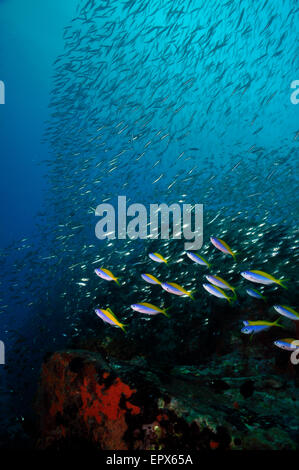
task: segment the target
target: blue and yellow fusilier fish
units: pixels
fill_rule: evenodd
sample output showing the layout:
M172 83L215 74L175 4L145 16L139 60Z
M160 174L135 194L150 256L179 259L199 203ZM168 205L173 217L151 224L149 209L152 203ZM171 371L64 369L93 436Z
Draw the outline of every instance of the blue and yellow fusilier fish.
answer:
M252 297L257 299L261 299L265 301L267 300L266 296L262 295L262 293L255 289L253 289L249 288L251 289L246 289L247 294Z
M280 317L277 320L273 322L265 321L243 321L244 326L241 330L242 333L247 334L254 334L267 330L273 326L277 326L283 328L285 328L283 326L279 324Z
M132 309L141 313L147 314L150 315L155 315L161 313L168 317L170 317L168 313L167 312L168 309L162 309L152 304L148 303L139 303L137 304L132 304L131 307Z
M119 285L120 285L117 277L115 277L112 273L112 272L107 269L103 268L97 268L96 270L95 268L95 273L100 277L108 281L114 281Z
M286 339L275 340L273 344L281 349L289 351L293 351L297 349L299 349L299 341L295 339L289 338L284 338Z
M142 274L141 277L147 282L151 284L158 285L162 284L161 283L156 277L150 274L146 273L147 274Z
M210 237L210 240L213 245L219 250L224 253L227 254L231 255L235 259L237 253L232 251L232 250L229 246L224 240L214 237Z
M149 253L149 257L154 261L159 263L163 263L167 264L168 262L163 256L158 253Z
M185 295L189 296L193 301L194 299L193 295L194 291L188 291L178 284L177 283L167 282L162 282L161 285L162 288L168 292L175 295L181 296Z
M229 303L232 303L236 299L235 295L234 297L230 297L219 287L212 284L203 284L204 289L211 294L219 298L225 299L228 300Z
M211 266L211 264L204 258L198 254L194 252L188 251L186 253L189 258L194 262L200 265L207 266L209 269Z
M95 312L99 318L100 318L105 322L113 326L121 328L126 334L125 327L126 325L120 322L110 308L106 309L95 309Z
M274 308L279 314L284 316L294 321L299 321L299 313L294 310L293 308L286 306L278 305L274 305Z
M242 277L246 278L245 279L255 283L259 283L265 285L277 284L284 288L288 289L287 288L284 284L287 280L277 279L275 278L271 275L262 271L257 270L253 270L251 271L247 271L241 272Z
M236 296L235 290L236 289L232 286L226 281L220 277L215 275L205 275L206 279L212 284L219 287L224 290L231 290Z

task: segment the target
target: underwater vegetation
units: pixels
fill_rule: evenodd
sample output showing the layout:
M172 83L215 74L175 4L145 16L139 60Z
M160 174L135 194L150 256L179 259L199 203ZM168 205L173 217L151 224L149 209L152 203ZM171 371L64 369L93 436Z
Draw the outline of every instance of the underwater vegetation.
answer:
M299 65L294 49L298 12L295 2L201 1L158 0L78 1L77 14L63 30L64 49L53 64L53 84L44 139L50 151L45 160L47 186L43 211L38 214L35 235L13 242L1 255L1 337L7 348L6 382L11 394L3 400L5 427L11 426L11 440L15 439L14 425L33 421L31 407L42 367L40 391L51 398L39 401L38 414L45 417L34 441L44 448L56 444L57 432L62 438L76 439L68 433L76 420L65 410L79 410L81 424L94 444L103 440L103 426L116 432L115 412L123 435L105 435L106 447L132 448L137 441L140 448L176 446L186 431L194 448L212 449L238 446L240 429L245 448L279 447L279 438L287 449L298 445L298 433L294 421L298 415L298 367L289 362L294 340L298 340L298 123L296 106L290 100L290 84ZM170 236L144 239L116 238L96 239L97 205L104 203L116 207L118 196L125 196L130 204L203 204L203 247L196 251L185 251L183 241ZM155 409L144 412L144 390L151 387L151 376L155 384ZM73 382L80 387L80 400L66 403L65 387ZM113 405L98 404L106 385ZM192 385L185 412L182 399L188 383ZM214 404L208 400L211 389L218 397ZM233 409L233 431L226 421ZM106 384L106 373L113 374L113 382ZM248 403L253 393L258 394L253 406ZM270 420L275 401L278 413ZM100 383L93 363L100 369ZM141 395L135 403L134 390ZM138 420L139 408L145 419Z

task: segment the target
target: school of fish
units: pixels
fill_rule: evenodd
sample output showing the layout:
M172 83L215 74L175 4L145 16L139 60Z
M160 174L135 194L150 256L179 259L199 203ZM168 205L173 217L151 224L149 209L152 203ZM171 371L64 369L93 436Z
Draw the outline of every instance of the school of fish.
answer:
M211 275L204 275L210 284L202 283L203 288L212 295L222 299L226 299L230 304L237 301L236 287L234 287L228 282L219 276ZM188 291L179 284L167 281L163 282L159 281L156 277L150 274L141 274L141 276L147 283L152 284L159 285L166 291L171 294L182 296L188 296L194 301L193 293L196 291ZM287 288L284 280L276 278L270 274L257 270L250 270L252 271L241 272L242 277L254 283L266 285L278 285L282 287ZM274 321L260 320L244 320L241 332L245 334L254 334L265 331L274 326L284 328L279 322L280 318ZM161 313L168 317L171 316L166 311L170 308L165 309L143 301L142 303L132 304L131 308L135 311L148 315L155 315ZM109 309L110 315L104 310L95 309L95 311L102 320L116 327L120 327L125 332L124 325L113 315ZM295 311L292 307L280 305L273 305L274 308L280 315L299 322L299 313ZM217 249L226 254L231 255L235 259L236 255L225 241L215 237L211 237L210 241ZM296 347L296 338L274 340L274 345L284 350L293 351ZM117 278L107 268L95 269L96 274L108 281L115 281L120 285ZM195 263L211 268L211 264L197 253L190 252L186 252L187 256ZM168 264L168 260L159 253L149 253L149 258L155 262ZM262 293L255 289L246 289L247 294L256 299L266 300L266 297ZM224 290L230 290L234 296L228 296Z

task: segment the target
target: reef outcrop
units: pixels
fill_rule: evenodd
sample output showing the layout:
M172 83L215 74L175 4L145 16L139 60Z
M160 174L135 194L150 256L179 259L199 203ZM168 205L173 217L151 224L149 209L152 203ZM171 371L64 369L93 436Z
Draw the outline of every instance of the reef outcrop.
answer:
M192 451L226 449L265 450L289 450L298 448L299 435L298 424L299 417L298 384L295 372L293 379L284 380L283 376L275 373L271 361L262 361L262 370L256 353L250 359L245 373L242 359L231 353L216 359L207 366L179 366L168 369L151 368L144 358L136 357L129 360L105 359L101 353L85 350L64 350L48 355L43 364L36 406L39 418L38 435L36 445L37 449L59 450L74 449L125 450L171 450Z

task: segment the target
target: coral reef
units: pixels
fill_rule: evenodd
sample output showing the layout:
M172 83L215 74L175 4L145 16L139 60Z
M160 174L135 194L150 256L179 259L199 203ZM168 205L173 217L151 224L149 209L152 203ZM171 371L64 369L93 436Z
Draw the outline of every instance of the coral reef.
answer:
M298 423L299 415L297 371L291 368L287 373L287 377L277 372L274 359L259 361L259 352L252 353L244 371L244 358L232 353L214 359L208 366L178 366L168 370L151 368L144 357L136 357L129 360L112 359L106 361L100 353L86 350L67 350L54 353L44 360L36 405L39 417L39 427L36 447L40 449L60 450L76 448L110 450L174 450L179 448L183 451L230 449L258 450L297 449L299 437Z

